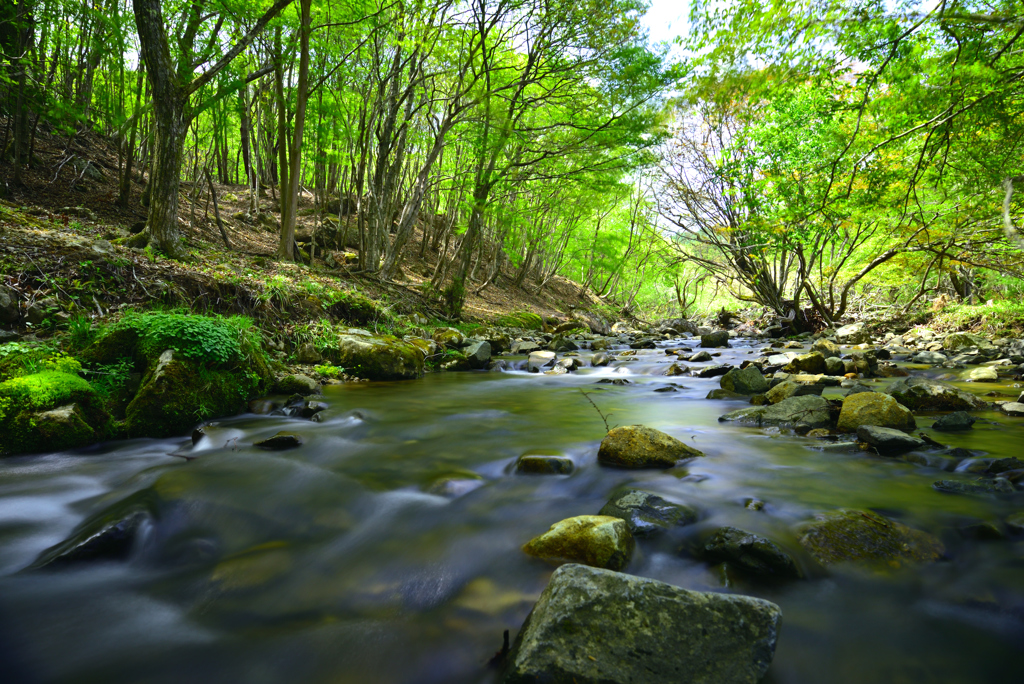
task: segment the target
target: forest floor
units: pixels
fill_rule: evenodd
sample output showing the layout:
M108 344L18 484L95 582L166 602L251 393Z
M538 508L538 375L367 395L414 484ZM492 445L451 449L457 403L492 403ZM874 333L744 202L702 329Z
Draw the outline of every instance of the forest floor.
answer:
M266 326L311 324L329 312L346 309L353 295L372 301L381 315L367 322L388 328L397 317L418 314L442 322L447 322L429 285L438 260L445 257L428 247L421 251L424 228L419 225L406 248L401 272L394 282L357 273L352 250L318 250L310 263L301 264L277 260L279 204L267 190L260 194L260 212L274 219L256 223L245 215L251 205L247 186L215 184L220 214L232 248L225 247L207 187L182 183L179 219L191 260L171 261L149 250L128 248L118 243L146 220L139 177L134 177L127 209L117 205L119 165L116 150L102 137L89 133L68 137L39 133L31 169L25 170L21 187L0 180L0 279L17 293L35 328L58 327L79 312L103 316L128 306L179 306L212 312L247 314ZM572 281L556 276L539 292L514 285L513 274L502 272L481 293L469 287L462 323L487 323L516 311L528 311L562 321L577 311L608 307ZM318 220L310 193L303 192L299 201L298 232L310 232ZM0 179L11 179L10 166L0 161Z

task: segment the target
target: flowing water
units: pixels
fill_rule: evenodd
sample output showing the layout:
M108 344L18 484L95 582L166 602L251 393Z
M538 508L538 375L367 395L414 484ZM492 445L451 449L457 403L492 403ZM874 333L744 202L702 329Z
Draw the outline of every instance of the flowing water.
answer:
M3 682L339 682L420 684L494 681L487 664L508 628L514 637L553 568L520 552L521 545L565 517L596 513L614 492L628 485L693 505L703 513L700 522L639 543L628 572L692 589L743 592L778 602L785 616L776 656L766 681L778 684L1019 682L1024 641L1024 540L972 541L957 530L975 520L997 521L1023 506L1020 497L988 498L938 494L930 485L934 480L971 476L863 453L816 450L820 442L787 433L718 423L718 416L745 404L704 399L719 380L663 377L669 358L658 348L606 368L553 377L522 372L435 374L415 382L350 384L326 387L323 422L250 414L220 421L191 453L188 439L121 441L87 451L11 458L0 461L0 659ZM795 540L794 526L820 512L840 507L869 508L942 537L949 553L946 561L883 575L850 568L816 571ZM781 585L722 584L721 576L689 553L702 533L725 523L767 535L794 554L810 578ZM143 501L156 516L141 528L128 558L41 571L26 570L41 552L65 539L88 517L127 506ZM642 423L674 435L708 455L668 471L620 471L597 466L595 454L605 426L582 389L615 426ZM931 433L941 441L998 457L1020 455L1024 422L990 412L965 435ZM577 466L569 476L519 476L508 473L514 458L535 448L565 453ZM291 451L263 452L250 445L280 430L299 432L306 444ZM725 350L720 360L735 363L756 353L753 346ZM444 496L430 493L432 484L452 477ZM971 386L972 391L1012 390L1005 384ZM596 384L601 378L628 378L629 385ZM766 502L760 511L744 507L749 498ZM674 392L654 392L675 382Z

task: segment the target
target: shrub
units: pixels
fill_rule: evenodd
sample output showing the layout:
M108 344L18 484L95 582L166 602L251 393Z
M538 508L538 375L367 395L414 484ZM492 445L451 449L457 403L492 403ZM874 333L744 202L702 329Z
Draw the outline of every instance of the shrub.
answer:
M253 325L248 320L248 327L240 320L232 324L219 317L209 317L198 315L153 312L127 315L118 325L134 330L139 338L139 349L147 358L153 358L169 348L189 360L204 361L212 365L223 365L244 359L241 340L244 328L248 347L251 353L251 335L248 329Z

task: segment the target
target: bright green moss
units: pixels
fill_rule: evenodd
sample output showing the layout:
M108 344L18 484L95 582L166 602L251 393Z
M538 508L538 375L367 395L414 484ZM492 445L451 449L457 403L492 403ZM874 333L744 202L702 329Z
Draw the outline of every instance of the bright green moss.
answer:
M497 319L497 324L504 327L512 327L535 330L543 328L543 320L541 316L532 312L522 311L518 311L502 316Z

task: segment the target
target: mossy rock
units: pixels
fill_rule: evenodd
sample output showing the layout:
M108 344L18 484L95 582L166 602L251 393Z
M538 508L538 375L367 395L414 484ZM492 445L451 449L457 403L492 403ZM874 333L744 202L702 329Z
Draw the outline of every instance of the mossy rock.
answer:
M127 433L133 437L167 437L187 432L197 423L210 418L234 415L245 410L247 401L260 394L266 382L255 373L246 374L242 369L211 369L198 362L183 358L171 350L166 350L158 359L157 363L146 375L138 392L125 409Z
M425 353L419 346L392 336L376 336L364 331L350 331L340 335L335 346L324 351L325 355L336 365L344 367L346 371L359 377L374 380L390 380L413 379L423 374Z
M530 330L537 330L543 328L543 320L541 316L532 312L518 311L499 317L496 322L498 326L520 328Z
M897 569L909 563L936 562L946 553L943 544L935 537L925 532L914 529L876 513L850 509L842 509L817 516L815 521L804 526L800 531L800 543L823 565L853 562L884 569Z
M586 515L570 518L556 523L546 532L524 545L523 550L527 554L553 562L582 563L589 566L620 571L629 564L635 547L635 542L626 523L620 518L601 515Z
M378 303L357 292L343 292L338 295L338 300L326 308L329 313L353 325L366 325L384 317L386 313Z
M87 381L76 375L57 371L44 371L39 373L13 378L0 384L0 453L9 454L78 448L108 437L112 430L110 418L94 390Z

